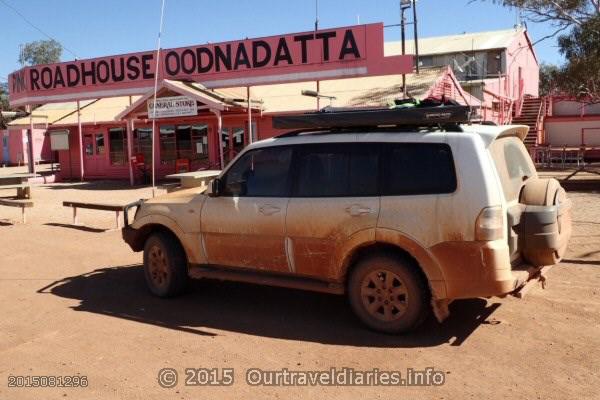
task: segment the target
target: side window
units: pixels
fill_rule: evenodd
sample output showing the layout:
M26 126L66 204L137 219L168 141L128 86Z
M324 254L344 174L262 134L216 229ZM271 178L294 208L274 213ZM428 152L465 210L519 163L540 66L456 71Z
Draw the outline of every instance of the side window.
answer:
M507 200L513 200L518 198L524 181L525 176L532 177L535 173L535 169L525 147L518 137L503 137L496 140L492 143L489 149L493 159L502 184L504 194Z
M533 173L527 160L528 156L523 151L519 144L511 141L506 143L504 147L504 153L509 176L512 180L516 180L522 183L522 178L525 176L531 177Z
M297 162L297 178L293 197L334 197L357 196L378 196L379 145L375 144L364 144L357 146L350 144L323 144L299 147Z
M223 179L223 195L228 196L251 197L287 197L288 195L290 169L292 156L292 149L289 147L272 147L268 148L260 149L250 151L237 160L235 164L231 167Z
M398 195L441 194L454 192L457 187L455 168L450 147L445 144L403 143L401 144L389 144L385 165L385 173L384 196Z

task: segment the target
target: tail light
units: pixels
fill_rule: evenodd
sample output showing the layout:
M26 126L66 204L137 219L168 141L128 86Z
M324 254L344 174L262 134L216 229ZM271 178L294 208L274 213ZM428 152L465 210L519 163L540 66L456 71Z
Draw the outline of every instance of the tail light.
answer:
M502 239L504 230L503 215L502 208L498 205L493 207L487 207L482 210L477 218L475 226L475 236L476 240L487 241Z

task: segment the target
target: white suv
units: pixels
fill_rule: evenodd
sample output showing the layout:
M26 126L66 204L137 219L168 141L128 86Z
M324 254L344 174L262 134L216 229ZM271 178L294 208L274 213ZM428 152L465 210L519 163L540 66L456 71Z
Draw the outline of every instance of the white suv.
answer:
M225 279L348 295L353 311L368 327L391 334L413 329L433 310L439 321L447 316L450 301L462 298L502 296L516 291L532 278L539 278L543 266L556 264L564 253L571 231L570 202L557 181L540 179L523 143L527 126L444 125L431 124L425 129L390 127L323 129L296 132L249 145L211 184L207 193L191 188L140 203L134 222L123 229L123 237L135 251L144 251L145 276L152 292L162 297L182 292L189 277Z

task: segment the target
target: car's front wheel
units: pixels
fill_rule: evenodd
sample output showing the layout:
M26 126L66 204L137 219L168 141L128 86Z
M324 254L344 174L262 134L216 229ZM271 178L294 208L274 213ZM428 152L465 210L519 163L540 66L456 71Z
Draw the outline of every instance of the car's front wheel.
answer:
M429 293L424 279L410 260L391 254L378 254L360 259L351 272L348 283L348 295L352 309L363 323L374 330L387 333L402 333L414 329L423 321L430 311L430 307L428 303Z
M172 236L163 232L159 232L151 235L146 241L144 249L144 270L146 282L151 292L160 297L170 297L175 296L181 293L186 289L189 279L187 272L187 261L185 253L179 242Z

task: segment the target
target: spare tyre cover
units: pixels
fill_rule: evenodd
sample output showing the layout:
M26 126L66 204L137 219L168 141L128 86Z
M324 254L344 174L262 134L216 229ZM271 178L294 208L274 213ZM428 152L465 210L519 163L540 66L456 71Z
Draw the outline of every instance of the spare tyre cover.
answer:
M556 179L532 179L523 186L520 197L520 203L525 205L518 228L519 239L519 247L525 260L535 266L553 265L559 262L564 255L571 235L571 200L567 198L566 192Z

